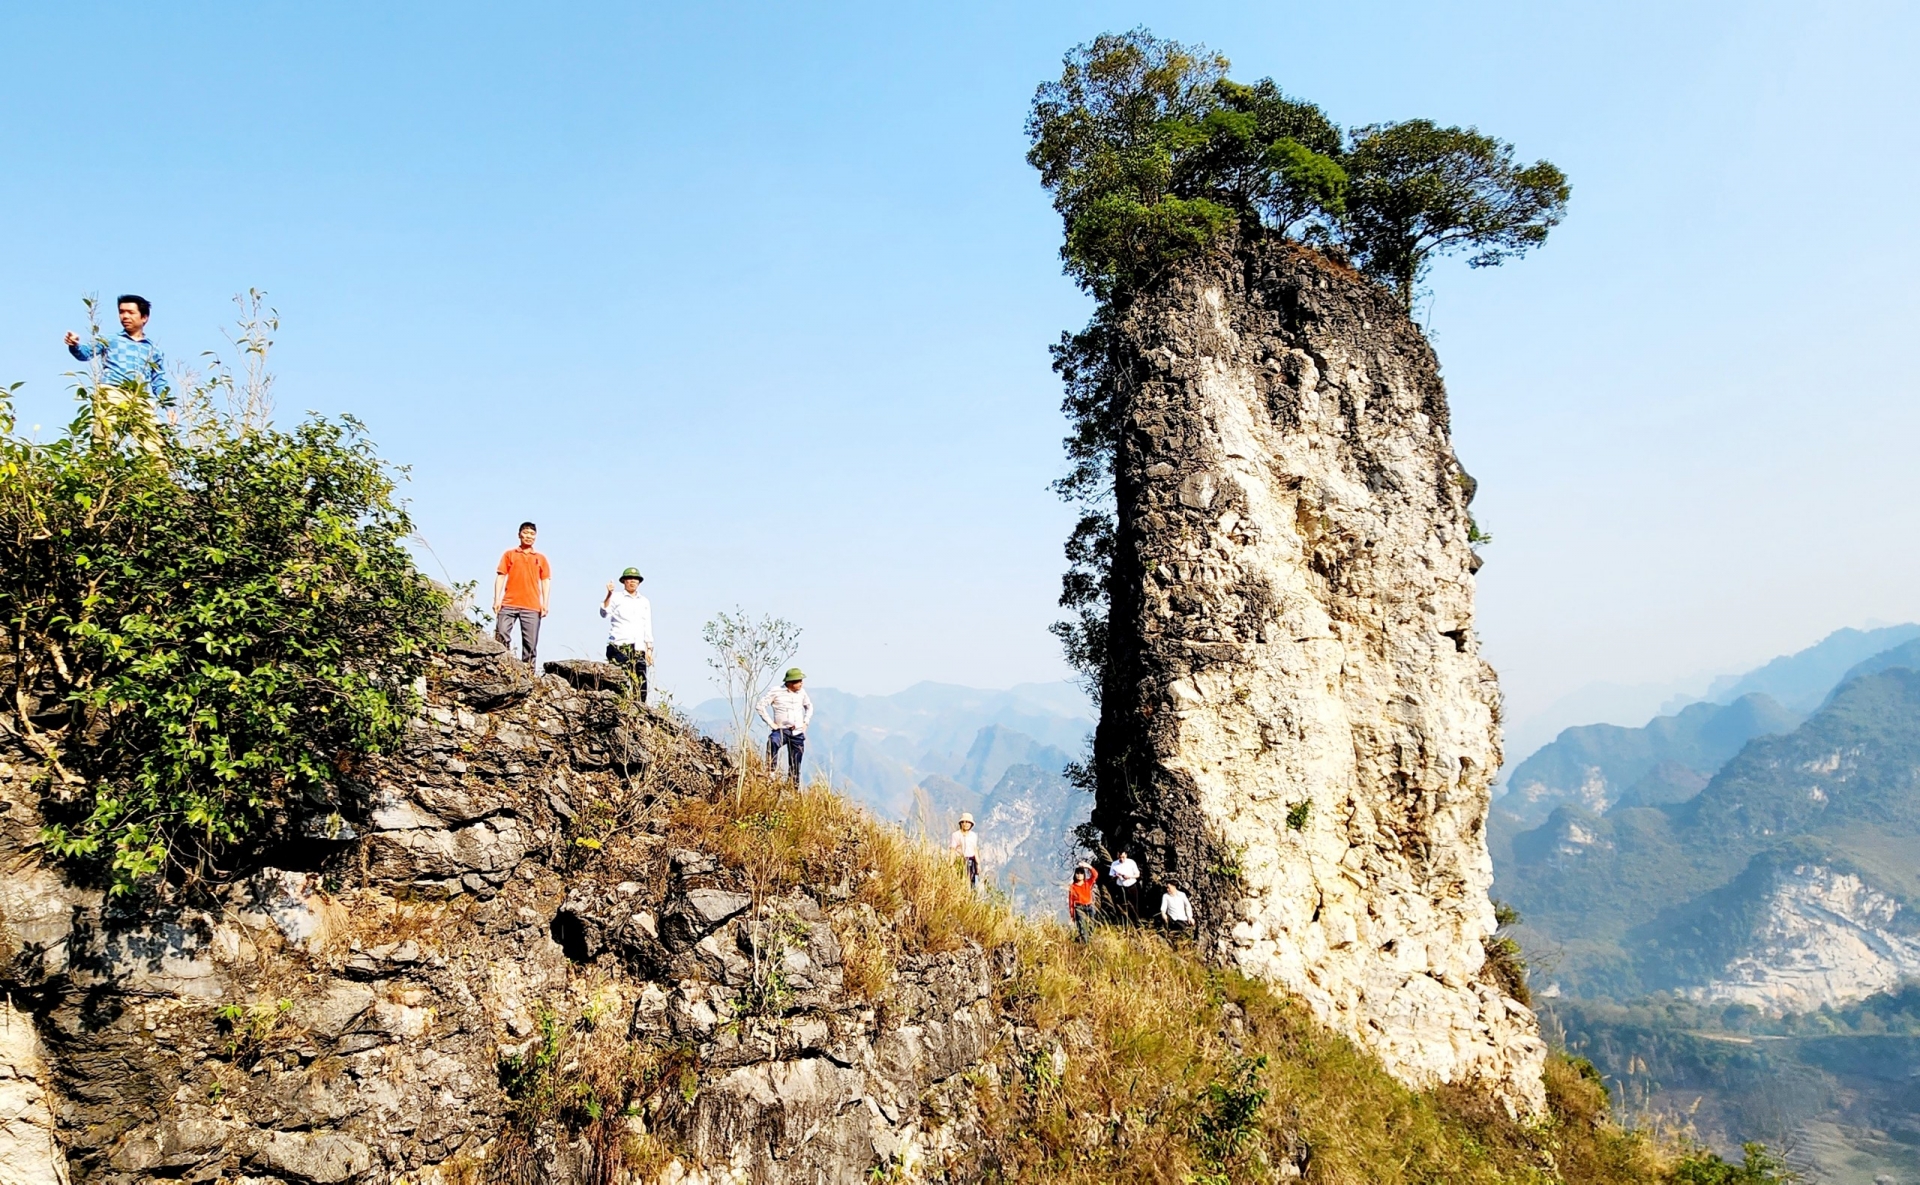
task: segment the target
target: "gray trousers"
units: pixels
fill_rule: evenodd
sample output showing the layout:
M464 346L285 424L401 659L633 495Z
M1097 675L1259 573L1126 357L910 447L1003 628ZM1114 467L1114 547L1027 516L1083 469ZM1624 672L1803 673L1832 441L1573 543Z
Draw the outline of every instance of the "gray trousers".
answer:
M519 622L522 654L522 660L532 667L535 662L542 615L537 610L503 606L497 616L495 635L497 640L511 652L512 648L511 636L514 623Z

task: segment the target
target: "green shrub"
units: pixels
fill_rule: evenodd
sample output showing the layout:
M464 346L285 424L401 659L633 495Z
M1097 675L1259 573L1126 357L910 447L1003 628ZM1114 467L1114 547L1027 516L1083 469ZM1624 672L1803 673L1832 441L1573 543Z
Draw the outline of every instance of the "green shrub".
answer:
M395 479L354 420L307 419L289 430L211 411L205 398L159 410L142 390L83 389L80 414L61 436L44 443L16 435L11 389L0 396L0 666L14 729L50 769L44 841L53 854L93 865L116 893L175 885L208 876L239 848L338 809L338 783L353 761L397 739L417 704L413 687L446 623L447 597L417 571L405 546L411 523L395 499Z
M1771 1155L1762 1144L1748 1143L1743 1146L1743 1163L1735 1165L1710 1152L1703 1152L1687 1157L1676 1164L1669 1179L1675 1185L1785 1185L1798 1179L1781 1160Z
M1303 830L1309 820L1312 804L1310 799L1289 805L1286 815L1286 825L1290 830L1299 831Z

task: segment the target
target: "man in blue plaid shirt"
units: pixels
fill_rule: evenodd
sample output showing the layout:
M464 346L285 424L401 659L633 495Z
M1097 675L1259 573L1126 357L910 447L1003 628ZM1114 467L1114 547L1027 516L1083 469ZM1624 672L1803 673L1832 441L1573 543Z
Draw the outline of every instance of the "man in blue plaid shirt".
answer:
M75 332L65 334L65 344L74 358L84 362L103 354L103 375L105 383L112 386L130 386L142 383L153 395L164 396L170 393L163 354L143 333L150 314L150 302L139 295L121 295L117 302L122 334L110 340L83 343Z

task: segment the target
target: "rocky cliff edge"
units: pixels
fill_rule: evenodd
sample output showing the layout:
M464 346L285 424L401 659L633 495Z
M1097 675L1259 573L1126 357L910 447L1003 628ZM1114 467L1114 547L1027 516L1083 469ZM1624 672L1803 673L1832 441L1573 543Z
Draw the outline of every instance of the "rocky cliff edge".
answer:
M191 903L124 905L70 880L36 855L38 769L16 748L0 766L0 818L8 873L0 885L0 952L9 1004L0 1014L0 1178L16 1185L153 1180L292 1182L621 1179L620 1173L656 1170L672 1180L853 1181L878 1166L949 1157L966 1125L929 1121L929 1099L1013 1035L988 998L999 968L978 944L903 959L883 969L886 1007L847 985L846 935L880 924L844 879L812 893L770 889L672 825L676 807L726 796L733 786L728 755L671 718L631 704L613 667L555 662L541 680L476 635L437 662L425 710L401 750L355 771L346 809L271 852L251 874Z

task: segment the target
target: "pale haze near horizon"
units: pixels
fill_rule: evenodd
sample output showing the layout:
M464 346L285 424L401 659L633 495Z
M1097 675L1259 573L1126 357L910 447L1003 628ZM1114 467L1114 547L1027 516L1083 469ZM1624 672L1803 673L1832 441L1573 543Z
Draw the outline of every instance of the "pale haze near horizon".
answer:
M1345 125L1416 116L1478 126L1566 169L1575 188L1569 218L1535 256L1494 270L1441 266L1419 313L1444 363L1460 457L1481 482L1475 513L1489 533L1477 624L1517 724L1542 728L1552 706L1598 683L1650 687L1633 705L1806 645L1840 626L1920 618L1913 380L1917 88L1920 12L1900 5L1499 6L1087 5L931 9L735 6L642 15L611 4L561 13L505 7L68 6L0 14L14 60L0 98L0 383L23 380L23 429L68 418L61 333L80 326L79 294L137 291L156 301L152 335L176 362L220 346L231 293L258 285L281 310L278 408L355 414L412 478L407 491L434 571L482 585L522 517L537 520L557 573L543 656L599 655L601 590L629 562L644 569L660 623L660 681L684 703L709 697L699 625L723 607L782 614L806 629L799 660L819 684L877 694L925 680L998 687L1067 677L1049 623L1071 514L1052 497L1064 425L1045 347L1090 308L1058 269L1059 224L1023 155L1026 104L1072 44L1137 25L1226 52L1239 79L1271 76Z

